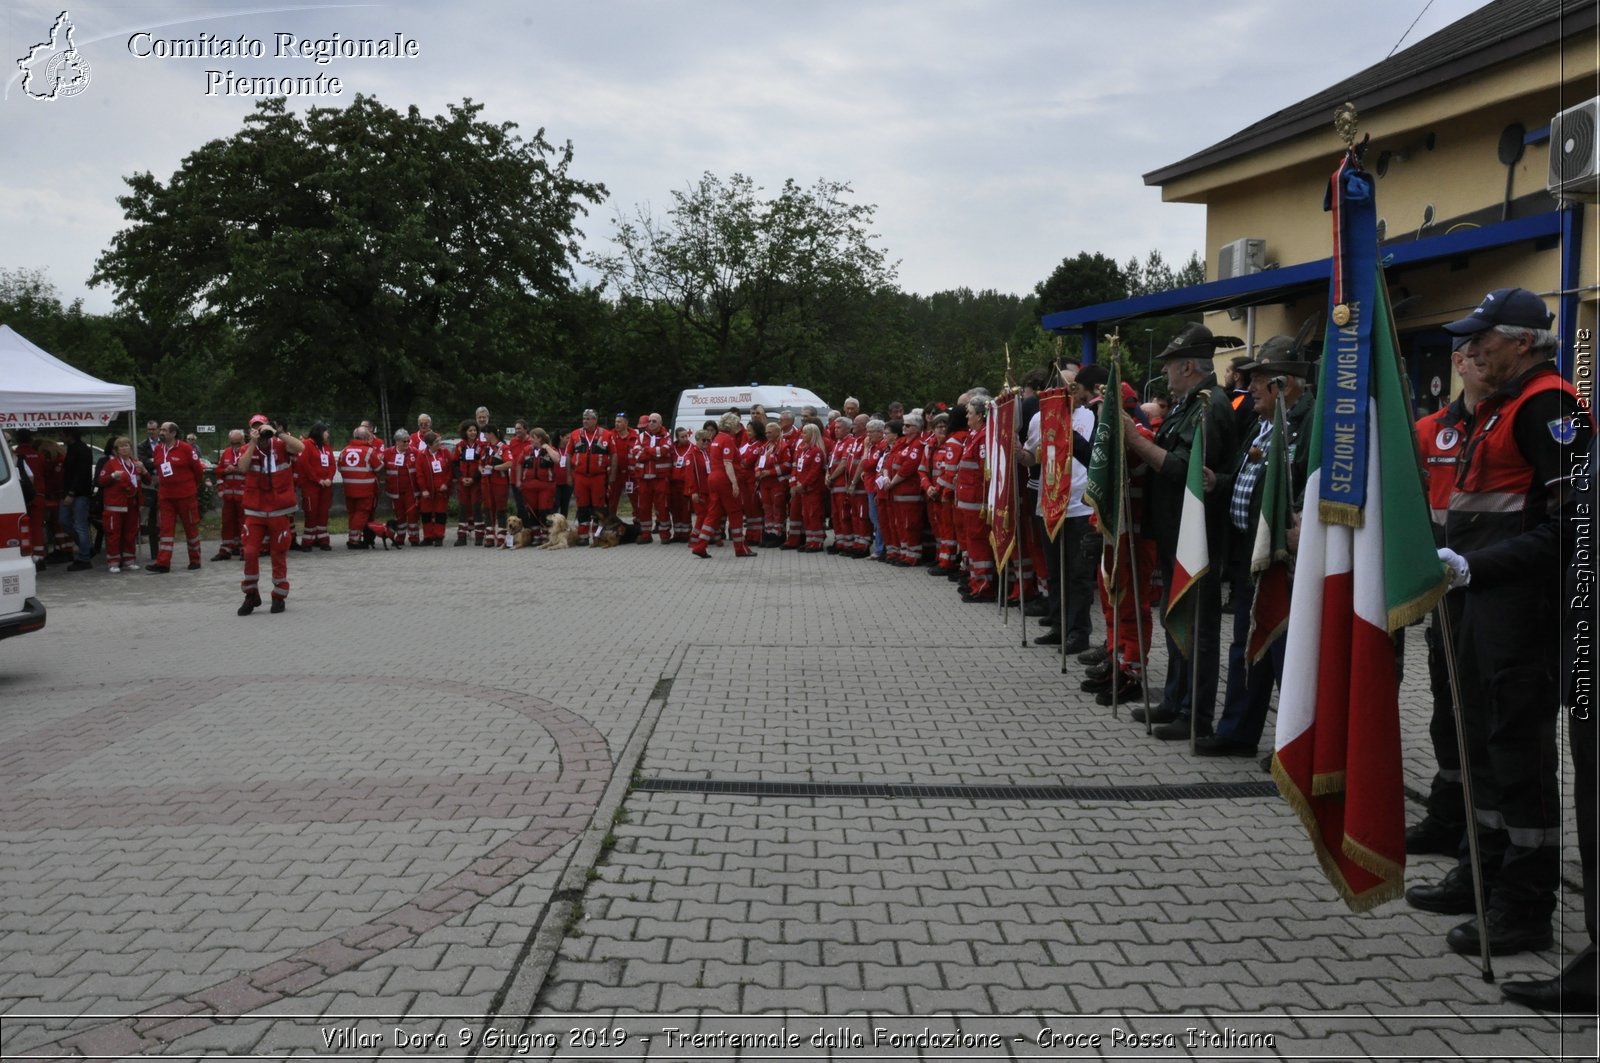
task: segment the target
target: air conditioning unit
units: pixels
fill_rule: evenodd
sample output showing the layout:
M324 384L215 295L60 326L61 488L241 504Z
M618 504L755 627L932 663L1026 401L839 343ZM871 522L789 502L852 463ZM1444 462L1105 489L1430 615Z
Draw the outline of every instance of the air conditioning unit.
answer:
M1217 279L1231 279L1261 272L1265 262L1265 240L1258 238L1241 238L1224 245L1219 249Z
M1600 118L1600 96L1579 105L1559 112L1552 120L1550 126L1548 189L1552 194L1566 198L1593 201L1600 197L1600 140L1597 136L1597 122Z

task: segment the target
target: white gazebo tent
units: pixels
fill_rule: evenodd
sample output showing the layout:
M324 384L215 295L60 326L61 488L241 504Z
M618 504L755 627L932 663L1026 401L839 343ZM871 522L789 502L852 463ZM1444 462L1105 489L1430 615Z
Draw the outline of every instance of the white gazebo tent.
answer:
M105 427L118 413L136 410L134 386L104 382L56 358L5 325L0 325L0 428Z

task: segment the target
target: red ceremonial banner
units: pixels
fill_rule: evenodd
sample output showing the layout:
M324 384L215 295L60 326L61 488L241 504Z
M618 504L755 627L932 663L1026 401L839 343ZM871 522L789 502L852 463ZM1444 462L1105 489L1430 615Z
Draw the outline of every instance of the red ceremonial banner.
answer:
M1041 510L1047 534L1054 541L1066 517L1072 489L1072 402L1065 388L1052 388L1039 394L1040 438L1040 496Z
M995 400L990 421L990 446L988 452L990 475L991 542L996 566L1000 568L1007 564L1014 550L1017 538L1014 472L1015 453L1018 442L1016 431L1017 392L1010 392Z

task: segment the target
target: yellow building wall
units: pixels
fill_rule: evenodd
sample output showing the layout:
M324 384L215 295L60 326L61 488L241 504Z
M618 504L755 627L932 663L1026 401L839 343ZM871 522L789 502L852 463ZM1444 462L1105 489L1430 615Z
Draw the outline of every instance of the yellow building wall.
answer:
M1452 218L1499 205L1507 196L1507 168L1497 157L1502 130L1517 122L1528 132L1544 128L1558 111L1590 99L1596 91L1597 54L1594 49L1550 49L1443 87L1432 93L1358 115L1362 132L1372 134L1365 165L1374 175L1382 152L1391 155L1383 175L1377 178L1378 211L1389 238L1404 234L1440 235L1453 230ZM1324 258L1331 253L1331 216L1321 209L1327 182L1342 155L1343 145L1334 132L1330 112L1326 134L1311 134L1164 184L1164 199L1206 204L1208 279L1217 279L1218 249L1238 238L1264 238L1267 263L1289 265ZM1401 335L1432 328L1465 315L1493 288L1520 285L1545 295L1552 312L1558 309L1561 261L1559 245L1539 250L1529 242L1397 272L1389 279ZM1581 224L1579 338L1574 351L1575 380L1593 380L1600 255L1600 204L1588 204ZM1256 343L1278 334L1293 334L1307 317L1325 314L1325 292L1291 302L1254 308ZM1511 170L1510 199L1545 193L1551 144L1547 140L1527 146ZM1206 324L1219 334L1245 337L1247 322L1220 312L1206 315Z

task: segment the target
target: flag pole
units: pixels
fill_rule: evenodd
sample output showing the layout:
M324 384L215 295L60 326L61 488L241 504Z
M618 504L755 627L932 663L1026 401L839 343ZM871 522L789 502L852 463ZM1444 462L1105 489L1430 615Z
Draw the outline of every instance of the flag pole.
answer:
M1136 552L1133 533L1130 525L1128 536L1128 560L1130 572L1130 585L1126 593L1132 600L1130 604L1133 614L1136 631L1138 657L1140 665L1140 678L1146 715L1147 735L1153 733L1149 688L1147 655L1144 641L1145 637L1136 596L1140 585L1137 568Z
M1018 568L1018 605L1020 621L1021 645L1024 649L1027 645L1027 582L1023 574L1023 556L1025 551L1021 542L1020 505L1020 478L1014 461L1012 471L1012 519ZM1012 442L1014 455L1018 453L1015 437L1016 433L1014 425Z
M1065 675L1068 671L1066 646L1067 642L1066 634L1067 594L1068 586L1066 562L1065 535L1058 531L1057 541L1058 549L1058 583L1057 587L1058 603L1058 631L1060 642L1061 674Z
M1468 751L1467 738L1461 708L1462 704L1453 633L1445 602L1442 598L1434 608L1452 697L1453 719L1460 753L1463 796L1468 814L1466 827L1474 893L1475 911L1479 933L1482 976L1484 982L1490 984L1494 982L1489 939L1487 931L1485 892Z
M1191 675L1190 684L1190 728L1189 745L1191 756L1196 753L1197 743L1198 692L1199 688L1198 659L1200 655L1200 610L1201 588L1195 585L1193 592L1189 663ZM1204 435L1208 427L1209 405L1202 407L1198 431L1201 437L1201 446L1204 447ZM1212 577L1208 542L1207 555L1207 571L1201 580ZM1202 452L1202 458L1209 458L1210 454Z
M1191 675L1190 686L1190 726L1189 745L1191 754L1195 754L1197 743L1198 691L1199 687L1198 662L1199 652L1200 588L1196 587L1192 607L1192 619L1190 655L1189 663ZM1208 572L1202 579L1209 578L1212 574Z

